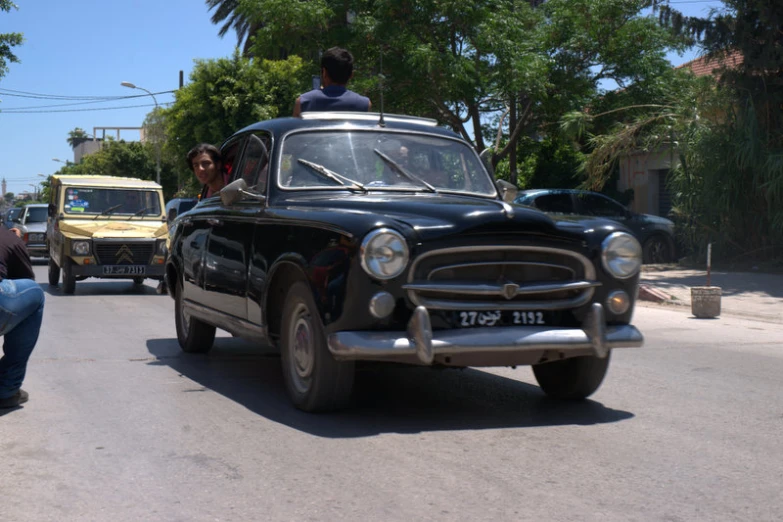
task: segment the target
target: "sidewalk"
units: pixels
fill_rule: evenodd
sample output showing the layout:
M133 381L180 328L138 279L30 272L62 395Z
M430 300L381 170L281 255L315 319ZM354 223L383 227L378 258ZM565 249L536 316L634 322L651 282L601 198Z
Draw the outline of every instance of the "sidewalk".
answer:
M783 274L712 271L710 284L721 288L721 315L733 315L746 317L768 322L783 323ZM706 286L706 271L680 268L675 265L643 265L640 282L640 305L653 306L676 306L691 314L691 286ZM656 303L652 298L656 294L666 299ZM652 292L645 292L648 288Z

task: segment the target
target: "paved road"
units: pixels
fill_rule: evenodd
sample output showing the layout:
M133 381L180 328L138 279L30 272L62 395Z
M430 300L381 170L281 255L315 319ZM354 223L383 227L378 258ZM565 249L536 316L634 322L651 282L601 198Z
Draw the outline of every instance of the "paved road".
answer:
M779 325L728 317L717 320L697 320L678 310L640 307L636 319L649 341L644 349L615 351L609 376L591 400L577 405L547 400L535 385L530 368L456 371L401 370L367 371L359 377L354 408L336 415L307 415L291 409L284 395L278 358L225 335L208 356L183 356L176 345L171 298L155 295L152 285L136 291L129 282L85 282L77 284L77 296L49 293L43 335L32 360L26 385L32 399L23 407L0 416L2 521L146 521L373 520L646 521L778 521L783 515L781 429L783 422L783 349ZM45 267L38 266L39 280L45 282Z

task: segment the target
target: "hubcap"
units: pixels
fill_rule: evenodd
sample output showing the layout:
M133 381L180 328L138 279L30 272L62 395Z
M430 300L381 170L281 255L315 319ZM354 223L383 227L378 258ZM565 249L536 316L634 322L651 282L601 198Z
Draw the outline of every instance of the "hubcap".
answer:
M290 327L289 337L292 343L291 350L290 372L294 383L297 389L301 392L306 392L310 386L310 379L313 371L314 363L314 350L312 320L309 312L307 308L304 304L298 304L293 314L293 320Z

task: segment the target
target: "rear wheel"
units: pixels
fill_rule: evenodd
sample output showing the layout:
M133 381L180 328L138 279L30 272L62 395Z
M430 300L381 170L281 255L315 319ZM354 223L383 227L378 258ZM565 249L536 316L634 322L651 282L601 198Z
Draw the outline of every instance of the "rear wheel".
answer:
M604 359L593 356L576 357L558 361L534 365L532 369L538 384L547 395L560 399L583 399L589 396L597 390L602 382L607 372L610 360L610 353Z
M354 362L337 362L328 350L325 332L313 298L307 285L300 281L291 286L285 299L281 329L281 357L283 374L289 397L297 408L310 412L333 410L345 406L350 397L354 379Z
M138 286L142 285L145 279L146 278L140 277L134 277L133 280L133 284L137 286Z
M183 300L181 283L178 283L176 288L175 309L175 321L178 341L182 350L188 353L205 353L209 352L214 343L216 328L190 316L185 310Z
M63 292L70 295L75 293L75 289L76 279L73 273L73 261L69 258L65 258L62 269L62 274Z
M56 263L50 255L48 262L48 281L50 286L57 286L59 282L61 269Z

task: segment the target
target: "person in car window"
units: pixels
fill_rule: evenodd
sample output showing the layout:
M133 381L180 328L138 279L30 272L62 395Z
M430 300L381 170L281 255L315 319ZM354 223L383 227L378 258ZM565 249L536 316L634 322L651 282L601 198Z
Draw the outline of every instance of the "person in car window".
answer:
M0 333L3 337L3 355L0 359L0 408L14 408L28 400L28 393L20 388L26 373L27 363L37 342L43 317L44 301L44 292L35 281L32 266L25 244L9 229L0 228L0 326Z
M324 52L321 58L321 76L322 88L314 89L299 96L295 103L293 116L298 117L304 112L313 111L345 111L368 112L371 108L371 103L369 99L350 90L346 86L353 75L353 56L349 51L337 47L333 47Z
M209 197L214 195L222 189L227 183L229 174L224 167L224 163L220 152L215 146L205 143L201 143L190 150L187 155L186 160L188 166L194 173L199 181L204 187L202 193L202 197Z

